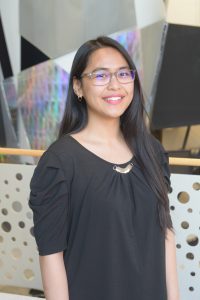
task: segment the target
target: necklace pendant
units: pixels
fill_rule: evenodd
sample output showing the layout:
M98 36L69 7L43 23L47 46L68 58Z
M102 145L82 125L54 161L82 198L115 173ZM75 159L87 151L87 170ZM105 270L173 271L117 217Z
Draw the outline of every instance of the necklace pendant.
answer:
M133 166L133 163L129 163L126 167L121 167L116 165L114 167L113 165L113 169L118 172L121 173L126 174L124 173L129 173Z

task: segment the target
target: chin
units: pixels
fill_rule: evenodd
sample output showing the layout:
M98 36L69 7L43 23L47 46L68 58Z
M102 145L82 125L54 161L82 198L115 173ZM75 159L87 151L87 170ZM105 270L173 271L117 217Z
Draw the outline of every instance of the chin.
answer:
M109 113L108 113L104 115L108 118L114 118L112 119L120 118L123 114L125 110L122 110L124 111Z

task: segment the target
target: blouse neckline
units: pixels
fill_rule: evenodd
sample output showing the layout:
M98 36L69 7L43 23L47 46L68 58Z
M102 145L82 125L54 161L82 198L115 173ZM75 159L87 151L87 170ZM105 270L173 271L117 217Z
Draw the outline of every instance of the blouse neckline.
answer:
M132 162L134 158L134 154L131 158L131 159L126 162L122 163L117 163L108 161L101 157L96 154L81 144L80 142L70 135L67 135L72 141L80 147L80 149L81 149L85 151L97 159L107 164L114 166L124 167L125 166Z

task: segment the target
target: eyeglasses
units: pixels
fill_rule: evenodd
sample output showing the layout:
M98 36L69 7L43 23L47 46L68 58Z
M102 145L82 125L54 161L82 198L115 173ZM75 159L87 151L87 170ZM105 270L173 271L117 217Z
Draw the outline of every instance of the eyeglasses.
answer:
M81 75L81 78L86 77L87 77L91 80L93 85L97 86L101 86L106 85L110 83L112 77L115 76L119 83L124 84L132 83L134 81L136 73L136 70L132 70L127 68L124 68L112 73L113 72L111 72L107 70L100 70L89 73L86 73Z

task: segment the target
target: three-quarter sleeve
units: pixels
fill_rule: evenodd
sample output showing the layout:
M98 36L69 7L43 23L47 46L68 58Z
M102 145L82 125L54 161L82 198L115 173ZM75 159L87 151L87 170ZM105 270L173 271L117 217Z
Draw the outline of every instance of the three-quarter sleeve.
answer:
M29 205L33 212L34 230L34 234L40 255L46 255L56 253L67 249L67 244L68 220L69 194L67 182L59 159L55 154L50 151L46 151L41 158L34 172L30 185L31 192L30 193Z

